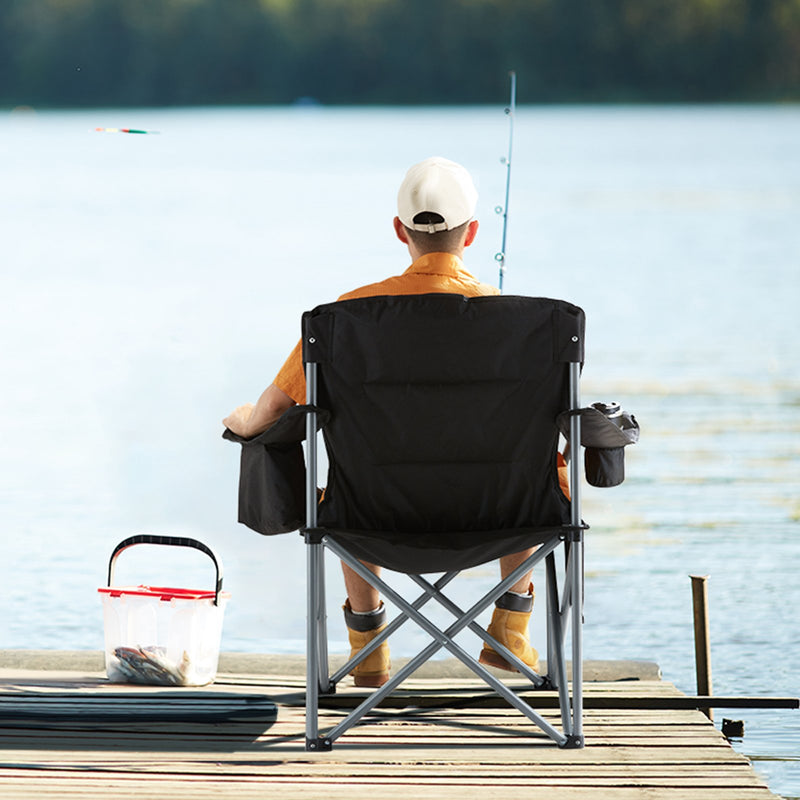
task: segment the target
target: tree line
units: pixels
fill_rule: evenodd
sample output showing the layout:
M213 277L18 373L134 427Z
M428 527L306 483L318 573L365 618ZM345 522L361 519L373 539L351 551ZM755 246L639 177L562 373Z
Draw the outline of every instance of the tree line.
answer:
M150 105L283 104L305 99L327 104L494 104L507 93L507 72L514 68L520 77L518 102L689 102L800 100L800 0L2 0L0 7L0 104L61 107Z

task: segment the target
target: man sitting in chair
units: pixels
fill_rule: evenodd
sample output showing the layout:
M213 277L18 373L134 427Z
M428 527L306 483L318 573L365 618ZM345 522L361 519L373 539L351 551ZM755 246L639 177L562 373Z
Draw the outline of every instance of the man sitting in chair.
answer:
M477 193L470 175L462 165L434 156L411 167L400 187L398 195L398 214L393 221L395 235L408 249L413 264L401 274L341 295L340 300L386 295L406 295L436 293L458 294L469 297L499 294L498 290L477 280L465 269L462 259L464 249L473 243L480 225L473 217L477 202ZM223 420L224 425L239 436L251 438L265 431L292 405L305 403L306 392L301 343L297 344L271 385L265 390L255 405L249 403L237 408ZM528 629L534 596L529 571L497 600L488 632L534 670L538 670L538 653L530 646ZM385 610L378 591L345 564L342 564L347 595L344 611L353 656L385 627ZM353 673L355 686L379 687L389 679L389 645L385 642L356 667ZM530 549L500 558L500 574L505 578L534 551ZM485 643L479 661L484 664L512 671L517 670ZM559 481L564 492L568 493L566 464L559 454ZM366 563L368 568L377 574L380 568Z

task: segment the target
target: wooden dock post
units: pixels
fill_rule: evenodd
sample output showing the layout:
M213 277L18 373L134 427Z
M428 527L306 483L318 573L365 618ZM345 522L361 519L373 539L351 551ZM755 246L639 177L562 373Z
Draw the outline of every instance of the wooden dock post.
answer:
M709 630L707 582L709 576L700 576L690 575L692 583L695 652L697 687L697 694L703 696L712 696L712 690L710 644ZM713 710L709 707L699 709L711 720L713 720Z

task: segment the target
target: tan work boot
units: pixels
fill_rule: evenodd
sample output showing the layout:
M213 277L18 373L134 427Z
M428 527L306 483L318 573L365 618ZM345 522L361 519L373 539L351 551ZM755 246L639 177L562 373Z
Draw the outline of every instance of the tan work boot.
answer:
M532 583L529 588L530 598L525 598L507 592L497 600L490 625L487 630L490 635L506 647L530 668L537 672L539 668L539 659L537 651L529 644L529 623L533 605L533 588ZM488 645L484 643L479 659L480 663L512 672L520 671Z
M386 627L385 618L385 610L382 602L378 611L367 615L357 614L351 610L349 599L343 607L351 649L350 658L352 658L381 632ZM354 677L354 684L358 687L378 688L389 680L390 660L390 652L388 643L384 641L381 645L358 664L350 674Z

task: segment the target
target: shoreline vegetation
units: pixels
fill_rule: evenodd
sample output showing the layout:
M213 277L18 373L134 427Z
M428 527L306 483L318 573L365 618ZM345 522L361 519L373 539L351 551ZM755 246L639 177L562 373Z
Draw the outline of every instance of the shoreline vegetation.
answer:
M507 74L512 68L520 75L519 104L586 104L771 103L800 101L800 0L540 0L291 0L10 0L0 5L0 108L282 105L492 105L507 94Z

